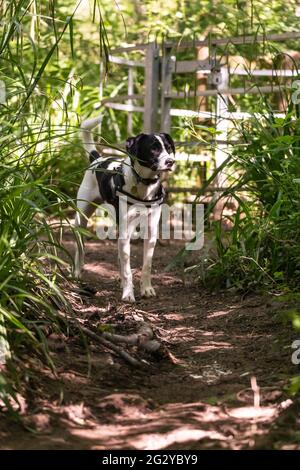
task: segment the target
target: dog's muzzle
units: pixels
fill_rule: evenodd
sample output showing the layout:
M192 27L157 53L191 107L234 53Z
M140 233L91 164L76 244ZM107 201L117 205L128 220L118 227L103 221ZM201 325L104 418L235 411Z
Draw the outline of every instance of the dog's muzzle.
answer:
M167 170L171 170L175 163L175 160L173 159L167 159L165 163L166 164L166 168Z

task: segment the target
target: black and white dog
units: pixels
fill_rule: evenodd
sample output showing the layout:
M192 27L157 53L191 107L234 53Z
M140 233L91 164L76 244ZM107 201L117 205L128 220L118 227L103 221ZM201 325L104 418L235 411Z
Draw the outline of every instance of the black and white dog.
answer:
M122 300L128 302L135 302L132 274L130 264L130 240L137 225L137 207L143 205L146 211L147 223L147 235L144 240L143 266L141 276L141 295L147 297L156 296L155 291L151 283L151 271L153 254L158 234L159 223L164 193L160 178L162 172L170 171L174 168L175 160L175 148L173 140L169 135L164 133L154 134L140 134L135 137L128 138L126 142L126 149L128 156L124 159L101 157L97 151L91 132L100 122L102 118L93 118L83 122L81 126L81 136L91 164L86 171L77 195L77 205L78 209L75 220L75 226L86 228L88 219L93 213L97 205L105 202L110 204L115 208L119 223L127 227L126 234L118 238L118 246L121 280L121 284L123 289ZM84 262L84 252L82 240L77 245L75 260L75 276L79 278ZM127 201L126 210L119 211L120 198L125 196Z

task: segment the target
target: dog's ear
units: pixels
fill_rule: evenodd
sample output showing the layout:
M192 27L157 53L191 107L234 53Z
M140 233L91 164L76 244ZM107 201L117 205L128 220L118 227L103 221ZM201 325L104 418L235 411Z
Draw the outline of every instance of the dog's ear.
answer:
M139 134L138 136L134 137L129 137L126 141L126 150L129 155L138 157L138 145L140 138L145 134Z
M159 135L165 139L171 147L172 149L172 151L175 155L175 146L174 142L172 138L169 134L165 133L160 133Z
M135 155L136 151L136 138L134 137L129 137L126 141L126 151L131 155Z

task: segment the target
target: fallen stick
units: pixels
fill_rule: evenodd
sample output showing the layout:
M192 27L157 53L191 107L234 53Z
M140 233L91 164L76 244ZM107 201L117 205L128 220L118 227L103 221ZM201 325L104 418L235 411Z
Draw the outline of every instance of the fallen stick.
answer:
M103 337L104 337L112 341L123 343L131 345L136 345L144 342L149 340L153 338L153 332L151 328L145 323L143 323L141 327L138 331L137 333L129 335L120 335L107 332L103 332Z
M103 335L100 336L85 327L80 325L80 327L81 331L85 333L85 334L95 341L112 350L115 352L127 362L131 365L135 367L142 367L143 363L139 361L134 358L124 350L110 341L104 338Z
M105 338L114 343L118 343L132 345L136 345L140 348L152 353L156 352L162 345L157 341L152 339L153 337L153 331L147 323L143 323L143 324L136 334L126 335L121 335L105 332L101 335Z
M79 323L78 320L72 318L72 319L68 317L67 319L71 324L84 333L89 337L100 344L111 350L115 352L121 357L128 363L132 366L137 367L143 367L143 363L140 361L134 358L124 350L120 347L111 342L103 337L103 335L98 335L89 329ZM60 312L58 312L60 316L66 319L65 315Z

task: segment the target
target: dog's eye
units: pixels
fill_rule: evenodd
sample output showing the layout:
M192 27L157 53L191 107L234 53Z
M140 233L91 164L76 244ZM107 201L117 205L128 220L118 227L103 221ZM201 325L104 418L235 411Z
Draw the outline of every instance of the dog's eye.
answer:
M155 142L155 143L152 144L151 149L153 151L159 151L160 149L160 144Z

